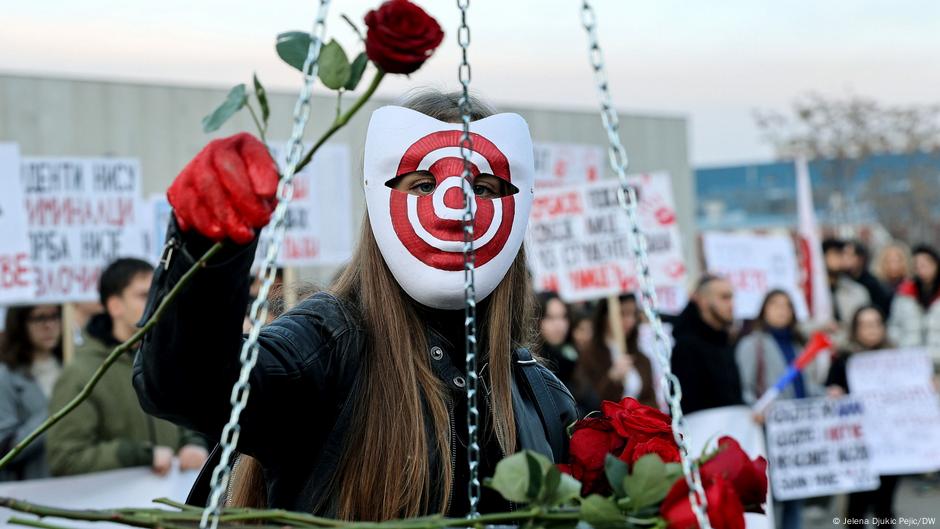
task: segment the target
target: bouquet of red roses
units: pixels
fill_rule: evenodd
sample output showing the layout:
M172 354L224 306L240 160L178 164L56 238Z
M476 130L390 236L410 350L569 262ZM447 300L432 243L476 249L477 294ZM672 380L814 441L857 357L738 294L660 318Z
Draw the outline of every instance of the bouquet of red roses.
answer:
M619 403L604 401L600 410L570 426L570 455L568 464L553 465L541 454L524 451L500 461L493 479L487 481L487 485L496 489L509 500L548 509L552 520L561 521L567 513L595 527L649 527L673 529L692 529L698 526L688 495L689 490L681 468L679 449L674 439L669 416L655 409L638 403L635 399L625 398ZM699 459L700 471L708 505L707 514L714 529L744 529L744 512L763 513L762 505L767 495L766 460L762 457L752 460L732 437L721 437L716 450Z

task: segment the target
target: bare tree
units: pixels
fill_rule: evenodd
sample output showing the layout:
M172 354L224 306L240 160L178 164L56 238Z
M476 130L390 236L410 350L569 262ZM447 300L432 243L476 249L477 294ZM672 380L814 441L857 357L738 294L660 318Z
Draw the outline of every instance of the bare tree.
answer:
M871 98L854 95L839 98L810 93L795 100L789 113L770 111L755 111L754 116L765 140L773 146L778 157L785 160L800 155L816 161L822 175L822 192L837 195L848 210L870 209L893 236L910 241L940 242L940 128L940 105L885 105ZM861 170L867 173L866 184L861 187L854 185ZM844 211L830 211L834 219L850 220ZM880 155L893 155L904 155L885 158Z

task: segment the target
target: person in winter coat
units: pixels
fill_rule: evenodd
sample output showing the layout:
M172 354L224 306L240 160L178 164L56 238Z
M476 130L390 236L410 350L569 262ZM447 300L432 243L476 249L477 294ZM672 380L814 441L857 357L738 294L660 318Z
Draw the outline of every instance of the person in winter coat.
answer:
M833 320L839 324L839 332L835 334L838 341L844 341L849 319L859 308L872 302L867 290L849 276L848 264L845 254L846 243L842 240L830 238L822 241L824 260L832 296Z
M100 380L88 399L81 404L48 431L47 442L49 462L53 475L74 475L137 466L150 466L158 475L169 472L174 454L178 454L182 470L200 468L207 454L204 439L171 423L154 418L142 410L131 385L133 353L133 349L116 361ZM118 259L101 273L99 294L107 312L92 317L83 333L83 344L76 349L75 357L64 369L55 386L50 404L51 413L59 410L77 395L115 346L131 337L142 314L153 271L149 263L136 259Z
M903 282L898 288L892 306L889 327L889 336L899 347L926 347L934 362L935 366L940 365L940 254L932 247L925 245L919 245L912 250L913 258L913 278Z
M765 296L752 331L740 339L736 348L736 359L740 374L745 404L752 405L787 372L788 367L801 354L805 344L805 339L799 330L794 307L789 294L783 290L772 290ZM778 399L802 398L823 395L823 389L801 373L781 393ZM800 529L803 500L780 501L775 509L781 516L781 528L786 529ZM756 419L763 423L763 416Z
M848 346L838 354L832 363L826 383L826 389L829 396L837 398L851 392L848 382L847 373L848 360L852 355L874 350L889 349L895 346L887 336L884 317L879 308L873 305L869 305L858 310L852 318ZM878 519L887 519L894 518L893 503L899 476L880 476L880 487L874 491L856 492L849 495L846 518L855 519L865 519L870 509Z
M712 408L743 404L743 398L739 370L736 363L735 352L729 332L733 324L733 288L727 280L711 275L705 275L700 281L689 303L676 320L673 330L675 343L672 355L672 371L678 378L682 388L681 406L684 414Z
M539 314L539 333L536 351L545 359L547 365L565 385L576 399L582 416L599 408L600 402L592 386L583 382L580 377L576 376L578 366L584 359L572 343L573 334L569 317L569 308L555 292L544 292L537 295Z
M639 312L635 295L627 294L619 297L621 317L625 343L617 344L611 328L607 301L603 301L598 304L592 317L592 340L581 360L579 366L580 376L588 381L601 399L617 402L626 396L635 398L642 404L658 408L651 360L639 348Z
M767 389L774 385L779 378L785 374L790 364L801 354L805 344L805 338L799 330L792 302L788 293L782 290L771 290L765 297L752 331L740 339L736 348L736 359L741 377L744 403L749 405L754 404ZM801 398L821 395L824 391L808 377L800 375L777 397L784 399Z
M474 177L467 183L461 179L464 163L459 154L461 131L460 94L427 91L415 94L401 106L385 106L373 111L366 135L362 170L367 212L355 254L328 291L313 294L260 330L257 364L250 376L251 396L240 418L239 460L225 504L289 509L349 520L377 520L435 514L463 517L469 512L468 489L464 270L461 186L467 185L477 208L474 233L479 234L475 269L479 402L480 480L491 476L499 459L520 449L534 449L557 463L568 460L566 428L578 418L575 401L565 385L529 351L534 339L534 297L522 245L533 200L535 170L527 123L517 114L496 114L480 100L472 99ZM258 230L269 221L278 180L277 169L264 144L246 132L209 143L177 177L167 193L174 210L167 237L173 256L157 269L145 318L214 241L226 241L222 249L179 295L172 308L145 337L134 368L134 385L145 410L216 438L230 415L229 395L239 374L242 324ZM478 512L507 511L510 507L493 489L483 488ZM218 460L210 458L188 501L206 504L209 474Z
M60 307L55 305L15 306L7 310L5 321L5 335L0 346L0 454L6 453L42 423L47 416L48 398L61 371L62 349L62 332ZM49 476L45 447L45 435L17 457L11 465L0 472L0 481L9 480L37 479Z
M869 269L870 261L870 255L867 247L861 241L851 240L846 243L844 251L846 263L846 271L850 278L865 288L869 295L871 302L877 306L886 314L890 312L891 296Z

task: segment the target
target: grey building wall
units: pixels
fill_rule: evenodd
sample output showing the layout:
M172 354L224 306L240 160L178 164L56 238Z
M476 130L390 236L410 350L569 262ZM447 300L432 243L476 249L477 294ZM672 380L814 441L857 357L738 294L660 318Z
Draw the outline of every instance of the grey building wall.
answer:
M227 89L38 77L0 74L0 140L20 143L21 154L36 156L126 156L141 159L145 194L162 193L182 167L209 139L255 128L249 114L243 111L212 136L201 131L201 119L224 99ZM686 118L621 114L621 137L630 155L630 172L665 170L672 175L686 264L694 277L698 267L695 251L695 201L693 175L689 163ZM517 112L527 119L535 141L588 143L606 146L606 138L597 113L590 111L524 107L504 105L499 110ZM370 102L332 141L350 144L355 177L370 112L388 101L377 99ZM290 132L291 116L296 94L274 91L269 93L272 114L268 139L288 139ZM319 95L313 99L311 124L306 137L315 139L327 128L335 112L335 98ZM349 213L357 234L364 209L362 185L353 185L353 207ZM331 272L325 270L318 273L307 272L306 277L321 278Z

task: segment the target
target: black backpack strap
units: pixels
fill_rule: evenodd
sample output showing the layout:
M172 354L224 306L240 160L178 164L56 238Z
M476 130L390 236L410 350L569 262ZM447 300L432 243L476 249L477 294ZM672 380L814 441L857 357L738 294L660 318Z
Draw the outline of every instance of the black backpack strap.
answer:
M535 400L536 406L555 459L558 463L564 452L565 441L564 443L565 426L562 422L560 412L543 376L539 371L538 363L532 356L529 350L525 348L518 348L516 352L516 363L520 366Z

